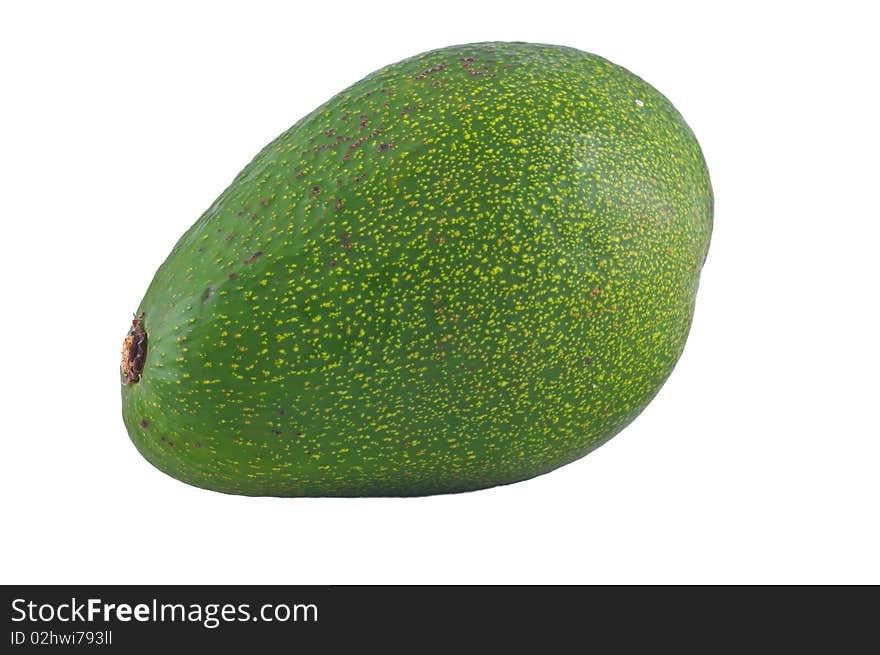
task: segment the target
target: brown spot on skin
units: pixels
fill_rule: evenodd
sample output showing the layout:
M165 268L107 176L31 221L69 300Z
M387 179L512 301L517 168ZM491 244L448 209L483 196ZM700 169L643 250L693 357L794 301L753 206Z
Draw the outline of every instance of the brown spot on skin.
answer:
M256 251L252 256L247 259L243 261L243 263L248 264L252 262L258 258L263 255L262 251Z
M121 369L123 377L122 384L126 385L136 383L140 380L145 363L147 351L147 335L142 324L144 314L143 312L133 318L131 327L124 341L122 349Z
M350 235L347 231L341 233L339 237L344 249L349 250L352 248L352 243L349 241Z
M495 74L490 72L487 68L480 70L476 69L473 67L475 59L472 57L466 57L459 60L467 70L469 74L478 76L495 77Z
M201 448L202 446L201 442L197 441L196 441L194 445L196 449L197 448Z
M265 207L266 206L268 205L268 201L265 199L261 199L259 202L260 205Z
M344 161L349 159L352 151L379 134L385 129L384 126L376 127L369 135L360 138L350 144L347 150L343 156Z
M425 70L421 73L415 76L415 79L423 79L429 75L443 70L446 66L446 62L442 62L434 67L429 68Z
M318 145L313 148L313 155L321 151L329 149L335 149L341 142L347 141L351 139L351 137L337 137L337 141L333 143L327 144ZM297 176L301 178L304 173Z
M228 274L228 279L234 279L237 277L236 273L232 273Z
M143 419L140 421L140 425L143 429L147 429L149 426L149 422L146 420L148 419Z
M331 267L335 267L337 264L337 260L335 259L330 259L329 264Z

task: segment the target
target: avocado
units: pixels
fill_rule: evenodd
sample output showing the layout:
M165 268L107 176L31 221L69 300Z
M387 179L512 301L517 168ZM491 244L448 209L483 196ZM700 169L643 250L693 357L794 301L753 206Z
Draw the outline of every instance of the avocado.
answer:
M131 440L149 462L182 482L221 492L262 496L408 496L468 491L531 478L578 459L614 436L642 411L669 376L685 345L712 227L713 198L706 164L692 131L670 102L642 79L603 58L564 46L496 42L454 46L411 57L370 74L308 114L259 152L178 242L154 276L124 340L121 369L123 416Z

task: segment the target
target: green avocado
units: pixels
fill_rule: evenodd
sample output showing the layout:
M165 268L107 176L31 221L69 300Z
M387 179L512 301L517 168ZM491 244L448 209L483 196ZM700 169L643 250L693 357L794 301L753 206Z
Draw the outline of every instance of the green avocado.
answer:
M265 496L412 496L473 490L532 478L582 457L615 435L642 411L666 380L684 348L712 228L713 196L703 155L691 130L670 102L642 79L600 57L566 47L520 43L480 43L434 50L382 68L330 99L266 146L183 236L155 274L125 339L121 372L124 423L135 446L157 468L186 483L226 493Z

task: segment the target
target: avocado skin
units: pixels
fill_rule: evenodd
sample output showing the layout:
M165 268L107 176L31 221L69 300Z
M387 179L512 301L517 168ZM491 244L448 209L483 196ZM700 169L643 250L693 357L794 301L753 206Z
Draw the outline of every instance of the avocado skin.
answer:
M713 197L706 165L695 137L672 103L640 78L602 58L566 47L520 43L484 43L441 48L383 68L336 95L266 146L174 246L137 309L149 341L141 379L122 386L123 419L135 447L157 468L186 483L226 493L277 496L409 496L467 491L531 478L578 459L615 435L642 411L669 376L685 345L712 227Z

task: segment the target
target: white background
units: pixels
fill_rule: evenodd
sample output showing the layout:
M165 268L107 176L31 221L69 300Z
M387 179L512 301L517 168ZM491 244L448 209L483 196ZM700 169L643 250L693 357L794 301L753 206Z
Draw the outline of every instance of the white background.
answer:
M0 583L880 583L880 431L878 427L878 259L880 252L877 19L859 4L708 3L554 2L327 2L307 3L21 3L0 9L0 144L2 417ZM186 486L152 468L131 445L121 420L118 370L120 343L153 273L179 237L263 145L331 95L387 63L436 47L486 39L560 43L602 55L644 77L674 102L701 141L717 196L715 229L688 346L670 381L640 418L607 445L574 464L526 483L469 494L418 499L257 499L222 495Z

